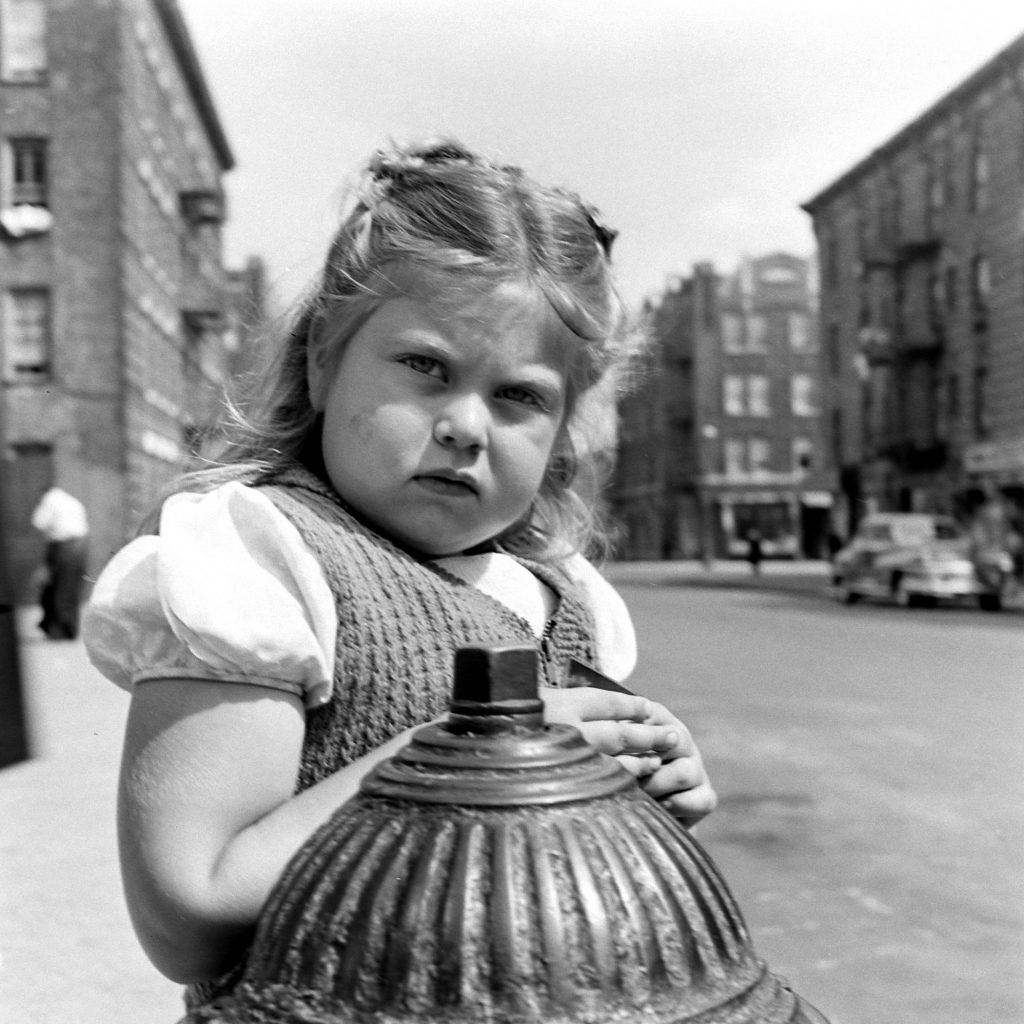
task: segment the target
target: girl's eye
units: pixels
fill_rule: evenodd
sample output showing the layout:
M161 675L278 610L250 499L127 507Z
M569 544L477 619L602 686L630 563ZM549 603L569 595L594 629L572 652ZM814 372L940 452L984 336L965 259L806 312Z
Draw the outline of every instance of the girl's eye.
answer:
M538 395L530 389L519 386L509 386L502 389L499 393L501 397L509 401L519 404L541 408L544 408L544 403Z
M400 361L415 372L442 379L444 378L444 372L442 364L436 359L428 356L411 354L401 357Z

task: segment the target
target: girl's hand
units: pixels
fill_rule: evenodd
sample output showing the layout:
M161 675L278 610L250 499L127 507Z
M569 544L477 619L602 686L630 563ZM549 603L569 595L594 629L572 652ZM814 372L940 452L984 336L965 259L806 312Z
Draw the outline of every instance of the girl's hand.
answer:
M639 780L644 791L659 801L666 810L688 828L694 825L713 811L717 805L717 796L706 773L698 750L695 746L693 755L663 762L657 770Z
M652 776L662 765L663 756L672 751L678 743L678 732L671 721L662 721L657 712L660 706L642 697L589 687L551 688L542 686L540 695L545 705L545 721L575 726L588 742L603 753L615 756L634 777Z
M718 803L699 751L687 727L664 706L642 697L589 687L552 688L541 687L541 697L545 704L545 720L575 726L590 744L602 752L613 756L637 779L644 790L687 827L692 826L712 811Z
M640 780L641 787L686 827L690 827L712 812L717 805L717 796L710 782L700 753L687 727L662 705L654 703L650 722L670 728L675 735L675 743L670 750L663 752L661 763L655 771Z

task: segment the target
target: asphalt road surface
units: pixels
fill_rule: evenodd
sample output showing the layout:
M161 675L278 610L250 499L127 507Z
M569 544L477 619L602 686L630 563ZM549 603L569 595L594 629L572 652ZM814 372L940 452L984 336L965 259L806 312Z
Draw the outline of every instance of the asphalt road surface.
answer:
M641 660L634 688L671 705L695 733L720 796L719 810L694 830L737 896L759 954L835 1024L1014 1024L1024 1021L1024 611L986 614L972 609L909 610L879 605L840 606L819 586L795 579L768 581L761 590L684 585L620 585L640 633Z

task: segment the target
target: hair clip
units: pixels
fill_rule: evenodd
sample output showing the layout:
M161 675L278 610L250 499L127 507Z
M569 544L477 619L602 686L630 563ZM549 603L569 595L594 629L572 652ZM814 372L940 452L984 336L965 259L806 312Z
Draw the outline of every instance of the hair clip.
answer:
M410 172L421 170L426 164L425 160L419 156L402 153L396 150L387 151L379 149L370 160L369 169L372 178L377 181L398 181Z
M441 139L405 148L396 145L376 150L369 163L368 170L374 180L388 182L398 182L409 175L424 171L428 166L449 163L475 164L479 162L473 154L457 143Z
M613 242L618 235L618 231L609 227L602 219L600 212L592 205L584 204L583 209L588 222L605 257L610 259Z

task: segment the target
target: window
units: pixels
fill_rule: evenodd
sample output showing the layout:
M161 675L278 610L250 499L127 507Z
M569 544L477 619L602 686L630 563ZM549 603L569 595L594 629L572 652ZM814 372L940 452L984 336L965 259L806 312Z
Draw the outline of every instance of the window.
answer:
M47 172L47 140L35 138L17 138L10 140L10 192L9 201L12 206L26 205L44 207L48 207Z
M768 377L763 375L728 375L723 378L723 402L725 414L733 416L771 416L769 393L770 383Z
M988 154L979 144L975 150L973 157L971 171L971 209L976 212L984 210L988 202L989 168Z
M760 315L751 315L747 322L747 350L760 352L765 351L767 343L767 322L765 317Z
M766 350L768 327L765 317L758 315L743 316L736 313L724 313L722 317L722 338L724 351L731 353L762 352Z
M724 444L725 474L729 477L737 477L746 475L746 464L745 460L746 450L744 441L740 439L727 439Z
M814 377L808 374L795 374L791 380L791 409L794 415L801 416L813 416L818 414L817 389Z
M767 439L759 437L751 437L748 443L748 453L749 469L752 474L761 474L770 471L771 455L771 444Z
M747 406L749 414L757 416L771 416L771 411L769 397L769 378L762 375L753 375L747 378L748 398Z
M941 170L933 165L929 170L928 195L928 206L929 214L933 217L939 213L945 204L945 185Z
M46 41L46 0L0 0L0 77L7 82L35 83L45 80L47 66Z
M792 444L793 470L798 473L806 473L813 468L814 445L811 439L804 437L799 437L794 439Z
M772 450L770 440L757 436L748 438L736 438L726 439L723 446L725 475L733 478L760 475L770 472Z
M804 351L808 352L817 350L817 340L811 330L810 320L806 314L798 312L790 312L788 316L788 334L790 346L794 351Z
M740 376L728 375L723 379L723 396L724 410L726 414L736 416L743 415L745 411L744 388L744 378Z
M982 256L978 256L972 262L972 287L974 306L979 309L984 309L988 308L988 302L991 285L990 265L988 259Z
M723 313L721 318L723 351L734 353L744 351L744 340L742 330L742 319L734 313Z
M10 290L4 297L3 322L3 380L10 382L30 382L48 379L50 370L50 296L46 288Z

